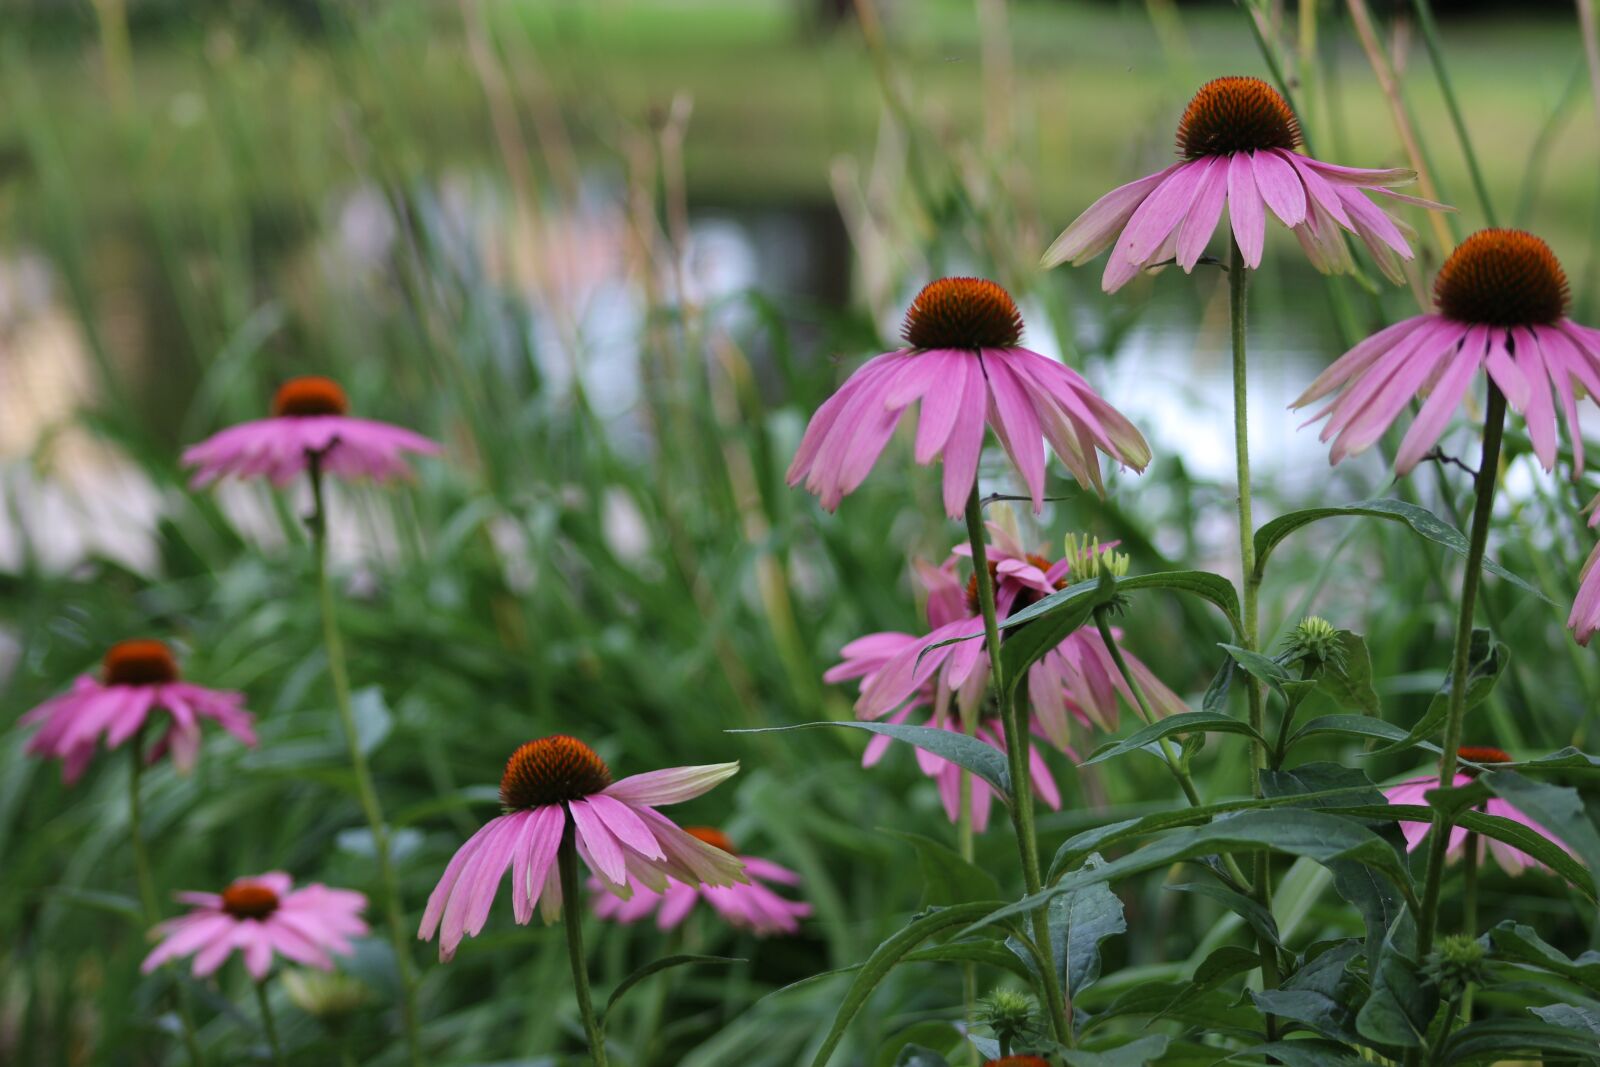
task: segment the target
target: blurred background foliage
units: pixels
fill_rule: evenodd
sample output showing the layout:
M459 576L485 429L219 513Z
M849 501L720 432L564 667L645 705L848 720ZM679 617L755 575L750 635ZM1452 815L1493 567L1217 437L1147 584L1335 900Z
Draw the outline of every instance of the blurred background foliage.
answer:
M1157 462L1098 502L1064 481L1030 533L1052 556L1073 529L1123 541L1137 569L1234 567L1225 287L1215 271L1151 276L1103 298L1096 266L1042 276L1035 265L1048 240L1099 193L1165 164L1180 107L1200 82L1224 73L1268 74L1250 20L1286 65L1321 157L1355 165L1408 164L1391 105L1403 105L1439 197L1461 206L1461 234L1484 223L1405 5L1371 5L1377 52L1363 48L1349 3L1199 4L1007 0L558 0L349 2L11 0L0 22L0 727L94 666L107 643L145 633L178 641L193 680L247 691L263 740L254 752L213 737L197 775L151 774L147 810L163 893L272 869L373 891L370 849L344 760L317 628L301 486L277 497L254 485L192 495L175 464L180 446L263 410L285 376L326 372L346 383L358 412L420 428L448 446L409 488L345 488L333 498L334 541L363 728L389 814L412 921L451 851L491 812L503 759L521 740L559 730L587 738L619 772L740 758L738 779L678 814L800 870L817 913L799 938L756 942L702 917L671 936L647 927L592 936L601 993L640 963L670 951L717 951L749 962L651 980L612 1021L619 1058L638 1065L794 1064L827 1028L842 980L783 985L852 963L936 895L898 829L953 838L907 751L864 773L854 732L738 736L724 730L850 716L853 694L819 682L843 642L866 631L920 626L909 559L942 559L961 532L938 512L936 473L913 467L905 443L833 517L781 480L805 418L857 361L894 343L900 308L929 277L966 271L996 277L1021 299L1031 345L1077 365L1152 438ZM123 760L103 759L77 789L23 755L24 732L5 729L0 751L0 1062L34 1065L177 1063L160 978L138 979ZM1594 322L1600 230L1595 101L1570 4L1453 5L1444 40L1499 216L1545 235L1567 267L1579 318ZM1283 406L1348 342L1415 309L1450 234L1406 209L1421 234L1413 286L1319 278L1278 231L1251 294L1258 522L1283 509L1392 492L1456 516L1470 487L1461 471L1435 464L1393 487L1381 454L1329 470L1325 451ZM1368 636L1386 719L1413 723L1447 665L1456 561L1383 524L1336 523L1305 531L1278 551L1265 593L1267 634L1313 610ZM437 1063L555 1063L579 1050L559 930L514 926L505 904L447 968L419 945L427 1033ZM1491 580L1482 616L1515 645L1511 674L1468 725L1469 739L1529 754L1591 739L1600 670L1561 630L1563 611ZM1514 433L1491 553L1565 605L1593 539L1576 512L1594 491L1542 477ZM1243 936L1233 915L1151 878L1120 888L1137 936L1113 940L1097 997L1186 974L1212 948ZM836 1062L889 1063L909 1032L937 1045L962 988L956 968L913 964L883 986ZM1146 597L1124 621L1131 647L1194 702L1219 664L1220 622L1193 606ZM1080 774L1057 760L1068 804L1042 819L1046 850L1073 831L1175 803L1161 767L1126 761ZM1559 882L1485 869L1484 924L1514 914L1560 945L1589 940ZM374 940L350 966L376 993L345 1037L359 1063L398 1063L386 947ZM194 990L218 1062L265 1055L239 972ZM1300 946L1359 926L1310 868L1291 871L1275 906L1287 940ZM299 1063L331 1061L336 1043L306 1013L283 1003L280 1022ZM1219 744L1195 757L1208 799L1245 788L1244 753ZM978 857L1009 873L1013 848L998 820ZM1397 70L1403 100L1386 99L1368 66L1374 54ZM1416 769L1406 755L1362 763L1379 782ZM1015 491L996 464L985 488Z

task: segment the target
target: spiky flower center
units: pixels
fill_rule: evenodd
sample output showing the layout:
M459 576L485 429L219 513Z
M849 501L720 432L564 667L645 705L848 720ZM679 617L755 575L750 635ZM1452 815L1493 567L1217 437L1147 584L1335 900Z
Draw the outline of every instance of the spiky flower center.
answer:
M1473 234L1460 244L1442 266L1435 281L1435 298L1440 314L1455 321L1505 327L1553 324L1565 315L1569 300L1568 282L1557 258L1543 240L1522 230L1486 229Z
M1300 145L1302 138L1297 118L1283 97L1267 83L1255 77L1228 76L1215 79L1203 85L1188 104L1178 125L1177 143L1180 154L1187 159L1274 148L1292 151Z
M275 417L292 417L342 415L348 412L348 402L345 392L337 383L327 377L307 376L289 380L280 387L275 395L272 409Z
M263 885L247 882L236 882L222 891L222 907L225 912L238 919L264 919L276 911L280 903L278 895L271 889Z
M931 282L920 291L908 309L901 334L909 345L918 349L965 349L1010 348L1020 344L1023 324L1020 313L1012 297L998 284L984 279L965 277L950 277Z
M103 660L103 680L105 684L134 686L168 684L179 680L180 674L177 662L169 648L162 641L150 639L134 639L120 642L112 646L106 653Z
M1011 613L1016 613L1041 600L1041 594L1030 586L1023 586L1012 603ZM968 580L966 591L967 606L970 613L975 616L981 613L981 601L977 575L975 572ZM1027 562L1042 572L1047 572L1053 564L1050 560L1036 554L1030 554L1026 556ZM998 572L998 561L992 559L987 563L992 585L998 590L999 581ZM1066 588L1066 579L1062 578L1053 583L1056 589Z
M703 842L730 854L738 854L727 834L717 828L711 827L696 826L694 827L684 827L685 832Z
M1493 764L1514 762L1512 758L1506 751L1497 748L1484 746L1463 746L1458 748L1457 755L1459 759L1478 764Z
M523 810L576 800L603 791L613 782L609 769L602 759L586 744L568 735L555 735L525 743L514 752L507 763L500 787L501 804L508 810Z

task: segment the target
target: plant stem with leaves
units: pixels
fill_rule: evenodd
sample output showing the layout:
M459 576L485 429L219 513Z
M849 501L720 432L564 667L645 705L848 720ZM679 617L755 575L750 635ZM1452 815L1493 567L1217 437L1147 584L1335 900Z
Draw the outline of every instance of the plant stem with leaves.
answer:
M1043 889L1035 828L1028 755L1029 735L1025 723L1021 723L1002 659L993 577L989 572L980 494L975 481L966 506L965 517L982 614L992 682L1003 730L1011 782L1010 808L1022 864L1025 893L1030 897ZM1072 1045L1067 1002L1058 980L1046 908L1032 913L1033 936L1038 948L1047 1009L1056 1041Z
M384 899L383 906L394 952L401 997L400 1007L411 1067L422 1067L423 1062L410 943L405 934L400 894L391 856L388 830L356 724L347 667L328 567L328 523L321 454L312 454L308 466L314 508L307 520L314 546L315 567L325 649L337 707L347 745L360 803L371 834Z
M569 818L558 851L558 864L562 895L563 921L566 931L570 962L579 1012L590 1049L594 1067L606 1067L607 1060L603 1030L593 1008L589 984L586 956L582 939L583 905L582 887L579 882L575 832Z

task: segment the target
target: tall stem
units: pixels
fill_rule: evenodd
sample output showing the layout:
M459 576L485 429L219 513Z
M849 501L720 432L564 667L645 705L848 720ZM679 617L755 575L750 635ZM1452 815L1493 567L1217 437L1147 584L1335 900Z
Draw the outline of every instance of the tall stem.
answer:
M372 836L401 993L401 1011L411 1067L423 1066L410 942L404 931L401 900L391 857L388 830L357 729L351 699L349 677L328 566L328 527L321 454L312 454L308 467L313 497L313 511L308 521L314 545L315 566L324 641L331 681L362 809Z
M1476 937L1478 928L1478 905L1477 896L1479 857L1482 840L1476 832L1469 832L1465 839L1463 886L1463 932L1470 937ZM1470 1024L1473 1009L1474 985L1468 983L1461 995L1460 1017L1462 1025Z
M1232 358L1234 423L1241 573L1243 592L1241 646L1255 652L1258 642L1258 602L1259 579L1256 569L1248 429L1247 290L1248 279L1244 256L1237 240L1231 240L1229 273L1230 329ZM1257 851L1254 856L1251 884L1254 898L1265 907L1270 907L1270 857L1266 851ZM1258 739L1264 735L1264 701L1261 689L1252 676L1243 678L1246 688L1249 721ZM1279 979L1276 947L1265 937L1259 942L1263 986L1268 989L1276 988ZM1251 795L1260 796L1260 771L1266 760L1265 741L1252 739L1250 761ZM1277 1020L1270 1013L1265 1017L1268 1040L1276 1039Z
M152 928L160 921L160 909L150 861L143 833L141 786L144 766L143 745L143 729L136 734L129 747L131 758L129 801L130 839L146 930ZM179 986L171 993L180 1018L186 1051L193 1067L204 1067L204 1058L199 1046L197 1032L187 997Z
M1011 782L1010 809L1020 855L1026 895L1032 896L1043 889L1036 837L1028 754L1029 736L1025 723L1020 722L1002 660L993 578L989 571L981 502L975 480L964 512L984 625L991 677L1002 725ZM1032 925L1041 960L1041 977L1056 1041L1071 1046L1070 1008L1057 974L1046 908L1032 914Z
M268 999L265 980L257 980L254 984L263 1029L276 1064L280 1067L286 1067L286 1061Z
M1465 709L1473 620L1496 484L1506 402L1499 388L1490 380L1481 461L1475 480L1475 500L1468 550L1462 582L1439 780L1440 788L1449 788L1454 780ZM1418 953L1419 959L1431 950L1434 940L1443 870L1453 817L1435 809L1429 837L1428 861L1419 918Z
M583 906L582 888L579 883L574 827L567 825L557 854L562 892L563 920L566 930L570 962L579 1010L595 1067L606 1067L607 1063L603 1033L593 1010L582 936Z

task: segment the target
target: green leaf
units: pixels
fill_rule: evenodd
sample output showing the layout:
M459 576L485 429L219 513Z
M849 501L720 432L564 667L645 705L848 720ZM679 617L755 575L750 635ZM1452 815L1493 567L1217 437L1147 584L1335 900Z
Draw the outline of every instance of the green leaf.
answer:
M962 1033L950 1022L929 1020L913 1024L896 1033L882 1045L874 1062L876 1067L949 1067L945 1056L963 1045Z
M1368 864L1394 881L1409 898L1411 891L1409 876L1393 849L1379 836L1353 820L1316 811L1289 809L1279 811L1245 810L1220 818L1192 831L1166 835L1136 851L1100 867L1086 867L1064 876L1056 885L995 911L970 927L968 933L989 924L1034 911L1056 897L1100 881L1108 882L1184 860L1226 852L1274 851L1309 858L1325 865L1331 860L1346 859Z
M1509 660L1510 650L1505 644L1493 638L1488 630L1474 629L1469 646L1469 665L1464 710L1469 711L1487 699ZM1447 675L1424 715L1403 739L1373 751L1371 755L1384 755L1403 750L1431 737L1447 720L1452 678Z
M1273 916L1262 904L1228 888L1210 883L1182 883L1164 886L1168 890L1208 897L1218 902L1244 919L1260 938L1274 945L1281 945L1281 936ZM1249 955L1259 963L1255 953Z
M898 1057L893 1060L893 1067L948 1067L948 1062L943 1055L919 1045L906 1045L900 1051Z
M1559 1003L1541 1007L1532 1007L1528 1010L1545 1022L1581 1034L1587 1034L1594 1038L1600 1038L1600 1011L1580 1006ZM1600 1054L1600 1046L1595 1050Z
M1135 1016L1171 1019L1181 1023L1205 1028L1209 1033L1259 1036L1261 1020L1257 1011L1238 1005L1236 997L1217 990L1200 990L1190 981L1167 982L1147 981L1139 984L1117 996L1111 1004L1084 1021L1083 1030L1087 1034L1108 1021Z
M1112 587L1118 595L1146 589L1170 589L1198 596L1210 602L1221 610L1235 633L1242 632L1238 594L1232 582L1218 574L1201 571L1167 571L1116 578ZM1009 629L1068 610L1068 606L1094 592L1101 583L1097 580L1081 582L1052 594L1009 617L1000 623L1001 629Z
M1425 509L1405 502L1388 498L1375 498L1340 506L1311 508L1280 516L1260 527L1254 534L1256 579L1263 575L1272 550L1289 534L1312 522L1333 517L1374 517L1403 523L1430 541L1445 547L1464 557L1468 554L1468 541L1461 532ZM1490 559L1484 558L1483 568L1548 603L1554 603L1538 589Z
M953 928L967 926L987 914L993 914L1000 902L974 902L922 913L904 928L881 943L861 966L836 1013L832 1026L813 1058L813 1067L823 1067L828 1063L852 1020L887 974L911 952L932 936Z
M657 959L638 968L623 979L611 993L601 1014L602 1020L631 988L646 978L667 969L690 964L705 964L726 965L748 962L744 959L705 955L678 954Z
M1371 657L1363 637L1349 630L1339 630L1336 635L1344 655L1325 664L1318 680L1319 688L1340 707L1357 714L1376 717L1382 712L1379 697L1373 685Z
M1439 1006L1438 988L1425 980L1414 957L1416 945L1415 922L1406 914L1401 914L1384 939L1375 965L1371 966L1371 993L1356 1017L1357 1030L1364 1036L1378 1044L1406 1048L1422 1048L1430 1024Z
M994 876L983 870L946 845L922 834L885 828L884 832L907 842L916 852L924 890L923 907L957 904L975 900L994 899L1001 896L999 885Z
M1587 868L1590 885L1600 891L1600 834L1587 814L1579 794L1572 788L1532 780L1510 770L1492 770L1480 776L1479 780L1497 795L1556 837L1575 853Z
M1127 928L1122 901L1104 882L1097 882L1067 893L1052 900L1048 915L1054 957L1066 990L1075 995L1095 982L1101 973L1100 945L1109 938L1125 932ZM1086 869L1096 869L1106 864L1097 854L1087 860Z
M1100 1051L1068 1050L1061 1053L1062 1058L1069 1067L1143 1067L1157 1060L1166 1053L1171 1038L1164 1035L1149 1035L1135 1040L1111 1050Z
M1081 832L1062 844L1053 858L1047 881L1053 882L1070 867L1075 867L1091 853L1130 839L1177 827L1204 824L1217 816L1241 811L1307 805L1306 801L1317 800L1352 802L1368 796L1367 786L1354 789L1336 789L1323 794L1283 797L1271 799L1255 798L1221 802L1203 806L1174 808L1138 818L1119 821Z
M1526 761L1505 765L1510 769L1535 771L1544 770L1565 770L1600 771L1600 757L1585 753L1573 747L1569 746L1555 752Z
M1370 1067L1370 1062L1351 1052L1345 1044L1318 1038L1280 1041L1262 1044L1234 1053L1218 1063L1236 1063L1248 1058L1267 1064L1280 1064L1286 1067Z
M1265 744L1265 739L1247 723L1226 714L1202 711L1181 713L1167 717L1140 729L1127 738L1101 747L1079 766L1088 766L1103 762L1144 748L1174 734L1214 732L1247 735Z
M142 929L147 925L142 906L136 898L125 894L67 886L46 887L44 894L51 898L71 904L105 912L122 917Z
M1202 698L1201 711L1220 714L1225 712L1232 681L1237 666L1231 657L1224 660Z
M1544 1059L1544 1054L1571 1055L1593 1060L1596 1053L1595 1039L1549 1023L1509 1019L1489 1019L1473 1023L1455 1032L1446 1042L1442 1051L1442 1061L1454 1065L1481 1060L1492 1062L1527 1058Z
M1297 729L1291 736L1290 747L1304 738L1319 734L1332 734L1367 739L1393 741L1405 738L1408 733L1403 729L1378 719L1359 715L1337 714L1313 718Z
M1240 668L1271 688L1281 696L1285 696L1284 685L1296 680L1294 675L1285 667L1272 658L1257 652L1223 642L1220 647L1224 649Z
M1239 974L1251 971L1260 966L1262 958L1254 951L1237 945L1225 945L1213 951L1195 970L1193 980L1197 988L1204 990L1212 988Z
M997 749L975 738L951 731L927 727L845 720L815 722L778 727L730 729L724 732L736 734L776 732L829 727L858 729L887 736L922 748L967 770L995 787L1004 798L1010 796L1010 777L1006 756Z
M1098 579L1079 583L1009 617L1000 624L1002 630L1013 629L1001 645L1001 659L1008 685L1013 692L1021 683L1031 665L1055 648L1070 635L1089 621L1096 609L1112 602L1116 595L1117 580L1106 571ZM1059 610L1040 615L1031 621L1026 617L1030 611L1055 597L1063 597Z
M1575 961L1541 939L1533 927L1506 919L1487 933L1491 959L1528 965L1559 975L1594 991L1600 991L1600 952L1586 951Z
M904 957L904 962L970 963L1006 971L1028 982L1034 981L1036 976L1026 961L1009 948L990 937L963 941L954 941L915 950Z
M1351 969L1350 962L1361 950L1361 942L1351 939L1331 948L1304 965L1281 988L1251 993L1252 999L1260 1010L1300 1023L1325 1037L1354 1044L1364 1043L1354 1028L1355 1007L1366 995L1365 983Z

